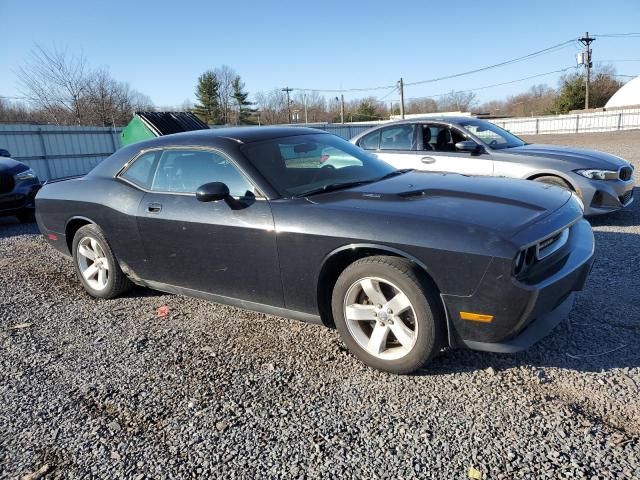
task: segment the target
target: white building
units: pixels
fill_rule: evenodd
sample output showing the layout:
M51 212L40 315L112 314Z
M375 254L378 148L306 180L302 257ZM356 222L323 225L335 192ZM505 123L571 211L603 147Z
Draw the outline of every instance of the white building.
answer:
M605 106L605 110L609 109L626 108L634 106L636 107L640 106L640 75L625 84L611 97Z

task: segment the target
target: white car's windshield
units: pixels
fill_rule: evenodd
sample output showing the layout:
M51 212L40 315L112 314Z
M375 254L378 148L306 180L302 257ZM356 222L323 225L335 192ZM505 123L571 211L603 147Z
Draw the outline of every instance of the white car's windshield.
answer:
M522 146L526 144L523 140L490 122L476 119L470 119L459 123L463 128L475 136L485 144L494 149L502 149Z

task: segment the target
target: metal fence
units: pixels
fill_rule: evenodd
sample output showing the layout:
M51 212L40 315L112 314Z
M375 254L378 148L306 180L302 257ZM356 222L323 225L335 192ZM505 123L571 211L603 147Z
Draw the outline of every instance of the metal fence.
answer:
M31 166L42 180L85 174L120 147L121 128L99 127L4 124L0 126L0 148L9 150L13 158ZM640 108L603 112L524 118L496 119L492 122L516 134L525 135L541 134L601 132L634 129L640 129ZM380 123L337 124L317 123L308 125L298 124L294 126L316 128L349 139Z
M36 171L41 181L69 176L85 174L120 147L120 129L104 127L62 126L7 124L2 124L0 128L0 148L7 149L14 159L24 162Z
M580 133L597 132L603 132L636 129L640 129L640 109L626 109L622 110L597 112L551 116L515 118L491 121L501 127L506 129L515 134L525 135L542 134Z

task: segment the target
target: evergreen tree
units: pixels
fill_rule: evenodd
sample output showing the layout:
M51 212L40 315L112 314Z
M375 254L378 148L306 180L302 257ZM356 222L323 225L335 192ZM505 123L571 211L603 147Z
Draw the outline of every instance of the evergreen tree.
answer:
M254 123L251 119L251 115L256 112L252 107L253 103L248 100L249 94L244 91L245 85L241 80L239 75L234 78L232 85L233 87L233 97L237 103L238 112L236 124L249 124Z
M214 72L210 69L198 77L198 81L195 92L198 103L194 106L193 111L200 119L209 124L221 124L221 117L218 98L219 82Z

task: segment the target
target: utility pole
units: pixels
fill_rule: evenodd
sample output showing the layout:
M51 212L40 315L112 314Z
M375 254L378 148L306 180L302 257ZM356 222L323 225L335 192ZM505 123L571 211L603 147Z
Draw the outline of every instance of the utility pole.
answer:
M341 123L344 124L344 96L345 95L341 94Z
M399 81L400 104L400 111L401 119L405 119L405 112L404 97L404 93L403 88L404 90L403 78L401 77Z
M287 96L287 107L288 119L288 123L291 123L291 112L290 105L291 107L290 98L290 92L294 90L293 89L288 87L286 87L281 90L284 92L286 92Z
M303 96L304 110L305 124L308 124L308 114L307 101L307 97L306 92Z
M586 75L585 90L585 110L589 109L590 93L590 70L593 65L591 60L591 56L592 52L590 48L590 44L596 39L589 36L589 32L585 32L584 37L578 39L585 47L585 55L584 62Z

